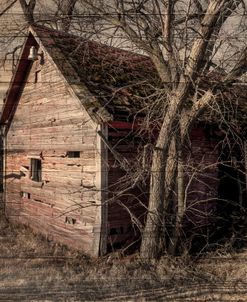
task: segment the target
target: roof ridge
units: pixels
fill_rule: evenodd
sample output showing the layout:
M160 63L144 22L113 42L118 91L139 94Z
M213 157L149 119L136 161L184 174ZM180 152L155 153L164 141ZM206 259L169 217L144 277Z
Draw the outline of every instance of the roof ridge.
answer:
M87 42L93 43L98 46L105 47L116 51L120 53L132 54L134 56L141 57L139 58L145 59L151 62L151 60L147 55L138 53L136 52L125 49L107 44L102 42L80 36L70 32L65 32L57 29L49 28L49 27L38 24L34 24L30 25L29 30L29 32L31 27L35 32L35 29L42 30L55 33L61 36L66 36L69 38L75 38L79 40L77 41L81 40Z

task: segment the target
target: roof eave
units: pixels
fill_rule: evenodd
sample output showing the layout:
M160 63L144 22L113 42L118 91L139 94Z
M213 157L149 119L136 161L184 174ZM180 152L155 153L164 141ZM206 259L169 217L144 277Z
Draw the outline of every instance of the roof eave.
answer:
M30 32L24 43L21 52L16 69L11 79L10 84L7 91L0 119L0 124L3 125L9 124L14 113L16 107L20 98L22 90L26 82L27 77L30 69L32 65L33 61L29 60L28 59L29 50L31 46L35 46L38 44Z

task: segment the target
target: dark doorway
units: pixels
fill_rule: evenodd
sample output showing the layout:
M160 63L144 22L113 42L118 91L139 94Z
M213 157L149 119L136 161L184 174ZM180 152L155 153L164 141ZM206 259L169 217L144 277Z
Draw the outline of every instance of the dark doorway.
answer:
M240 232L246 216L246 201L245 182L244 167L243 158L239 149L231 150L227 147L222 147L220 154L220 162L218 166L219 183L218 192L217 213L216 217L217 231L217 238L223 241L234 236L241 236Z

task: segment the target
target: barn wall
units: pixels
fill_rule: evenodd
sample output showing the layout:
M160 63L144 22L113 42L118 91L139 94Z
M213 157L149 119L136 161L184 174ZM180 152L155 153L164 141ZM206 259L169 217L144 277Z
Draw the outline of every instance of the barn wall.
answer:
M185 170L185 195L187 206L187 210L185 214L185 225L192 229L193 228L200 233L204 227L209 226L214 221L216 214L219 181L218 176L219 152L219 141L220 139L214 136L207 127L198 126L191 130L190 140L191 140L186 153Z
M140 230L137 224L133 222L137 221L143 224L145 219L147 201L148 191L148 187L143 185L142 187L136 187L126 190L126 188L130 188L134 184L134 179L131 179L121 167L121 165L114 154L115 151L119 154L123 162L128 162L133 169L140 168L138 161L138 152L139 148L142 148L142 141L128 134L132 127L125 129L129 125L126 123L121 123L120 121L119 125L124 127L118 129L109 127L108 133L109 131L108 137L114 151L112 153L109 149L108 156L108 197L109 201L108 206L108 248L126 247L139 238Z
M95 225L99 184L97 180L97 162L100 155L96 148L96 132L87 114L83 111L79 103L69 92L67 85L49 58L45 55L43 65L39 60L34 62L6 139L7 152L6 157L6 212L9 218L13 221L27 224L35 230L44 234L52 239L77 249L82 249L88 253L92 253L94 237L94 229L100 230ZM42 165L42 180L38 182L30 179L31 158L41 159ZM69 158L67 151L80 151L80 158Z
M200 126L193 128L190 138L191 142L186 151L184 179L185 177L185 196L188 209L185 214L185 228L195 228L199 233L204 231L204 227L209 225L212 221L212 217L216 214L216 198L218 194L218 163L219 153L218 146L219 140L211 138L208 130ZM145 207L148 203L148 185L141 190L137 188L128 191L121 194L109 202L108 209L108 244L117 246L121 243L126 246L138 238L139 234L138 227L132 222L134 221L130 214L131 213L142 222L145 220L145 216L147 212ZM141 158L138 159L138 148L142 149L142 145L141 141L131 138L129 134L129 130L122 128L109 130L109 139L114 147L115 146L114 150L121 154L122 158L128 161L133 168ZM109 152L108 158L109 170L109 195L109 199L125 189L126 173L120 167L113 153ZM129 209L130 213L126 210L125 205ZM117 125L122 123L114 123ZM128 184L133 184L133 181Z

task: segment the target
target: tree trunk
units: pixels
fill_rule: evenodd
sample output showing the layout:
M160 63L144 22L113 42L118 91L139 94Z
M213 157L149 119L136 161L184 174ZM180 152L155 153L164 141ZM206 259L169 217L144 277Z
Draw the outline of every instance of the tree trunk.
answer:
M74 8L77 1L77 0L66 0L62 1L61 10L62 14L61 19L61 30L65 32L67 32L69 31L72 19L73 13Z
M161 252L162 245L161 242L162 237L161 234L165 234L165 226L166 222L165 220L164 211L168 206L169 188L172 186L172 182L175 169L167 169L168 158L172 161L172 155L174 151L171 144L176 141L176 137L179 130L177 126L178 120L177 121L180 100L185 96L184 89L181 89L177 95L172 98L161 128L159 134L152 158L152 165L150 173L151 180L150 181L150 189L148 213L145 228L142 237L142 241L140 253L141 257L150 259L158 257ZM165 177L168 170L171 175L169 180L165 180Z
M163 209L164 187L165 163L165 159L164 155L163 150L155 149L153 155L153 159L151 173L150 189L149 206L149 212L147 216L147 219L144 232L143 233L141 249L140 254L142 258L148 259L153 258L157 258L160 253L160 236L163 225Z
M183 83L182 88L171 100L165 116L164 121L160 130L156 145L153 154L151 171L150 172L151 180L150 182L149 211L147 215L147 219L144 231L142 235L142 243L140 253L141 257L146 258L157 258L161 252L165 241L163 237L166 233L166 221L165 212L169 204L171 188L173 187L173 181L176 174L178 150L178 138L179 140L179 148L182 150L185 139L181 134L180 124L179 105L181 101L186 95L185 91L188 85L184 84Z
M146 222L145 229L143 233L141 249L140 253L142 258L152 259L153 258L158 258L161 253L165 251L166 247L166 239L165 237L167 233L166 226L166 220L168 207L170 201L174 201L172 195L174 187L174 180L177 175L177 159L173 156L177 152L173 143L175 139L173 139L170 145L168 154L163 152L160 150L155 150L153 156L153 161L151 175L149 205L149 211ZM183 205L178 209L182 210ZM182 177L180 181L184 181ZM179 215L182 213L179 210Z
M175 224L170 241L170 243L168 249L168 253L172 255L176 253L177 249L181 236L182 229L182 225L185 209L185 204L184 183L184 167L183 154L181 142L180 137L177 137L177 190L177 206Z
M36 0L30 0L28 4L26 0L19 0L24 14L24 17L27 23L29 24L33 24L34 22L34 11L36 4Z

